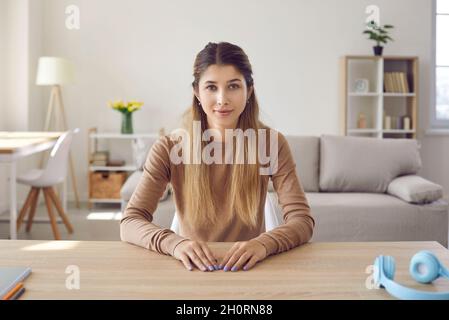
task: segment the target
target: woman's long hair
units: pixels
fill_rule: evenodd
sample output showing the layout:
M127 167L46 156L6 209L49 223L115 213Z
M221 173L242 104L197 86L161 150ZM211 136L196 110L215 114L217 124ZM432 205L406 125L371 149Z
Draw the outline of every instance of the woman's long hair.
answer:
M197 54L194 64L194 80L192 84L194 89L198 90L200 77L207 68L212 65L230 65L235 67L244 77L248 88L253 87L253 91L244 109L239 118L236 129L254 129L257 137L258 128L268 128L259 121L259 108L253 85L252 68L247 56L240 47L226 42L208 43L205 48ZM185 221L193 227L205 226L228 221L234 216L225 216L223 211L220 215L212 193L211 166L201 161L201 164L184 164L184 185L183 189L184 199L184 209ZM258 209L260 200L261 177L259 173L259 162L257 158L255 165L246 163L248 158L248 140L245 138L244 148L245 164L236 164L235 157L232 165L232 173L229 178L230 183L226 187L227 193L220 196L220 200L227 203L233 215L237 215L245 224L252 227L256 226ZM201 121L201 126L201 151L209 143L202 140L202 134L207 128L207 117L197 99L193 96L192 105L184 115L184 125L192 138L193 136L193 121ZM193 154L193 141L190 145L190 154ZM259 143L256 139L256 149ZM235 140L233 144L235 148Z

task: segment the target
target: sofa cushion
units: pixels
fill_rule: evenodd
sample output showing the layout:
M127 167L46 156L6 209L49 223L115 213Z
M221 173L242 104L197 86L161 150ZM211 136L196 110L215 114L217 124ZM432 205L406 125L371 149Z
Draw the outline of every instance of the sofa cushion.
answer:
M319 192L319 174L320 152L320 137L304 136L284 135L289 145L293 158L296 163L296 169L298 177L303 187L304 191L309 192Z
M448 233L448 203L440 199L430 204L422 205L416 205L405 202L398 198L387 194L365 193L305 193L311 209L311 213L316 223L313 233L312 242L323 241L329 242L340 241L437 241L447 247ZM276 221L282 221L282 211L279 205L275 206ZM276 193L269 193L272 197L272 203L278 203Z
M447 247L448 233L448 206L447 202L440 200L424 205L416 205L408 203L388 194L362 193L306 193L312 215L316 223L312 241L437 241Z
M122 187L120 192L121 198L124 201L128 202L131 198L132 195L138 184L143 173L143 171L141 170L137 170L130 175ZM169 184L168 184L165 191L160 199L160 201L162 201L166 199L168 195L170 188Z
M389 185L387 191L390 194L396 196L401 199L408 202L413 203L421 204L422 203L430 203L439 199L443 197L443 188L439 185L429 181L419 176L415 175L405 175L407 176L396 177Z
M136 166L138 170L142 170L145 162L147 158L149 151L154 143L156 142L158 138L136 138L138 139L133 139L132 145L134 161Z
M120 193L122 200L127 201L129 201L140 179L142 175L143 171L137 170L131 174L123 185L121 189Z
M321 138L320 185L320 190L330 192L366 192L385 193L389 184L396 177L402 175L415 174L421 169L421 161L419 153L419 147L416 140L406 139L381 139L362 137L334 136L323 135Z

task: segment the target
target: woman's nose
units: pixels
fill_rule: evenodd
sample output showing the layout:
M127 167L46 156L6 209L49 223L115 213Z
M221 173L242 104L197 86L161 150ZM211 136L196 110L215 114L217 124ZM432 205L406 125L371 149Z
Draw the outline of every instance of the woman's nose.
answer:
M217 104L219 105L228 104L226 94L224 92L220 92L218 93L217 94Z

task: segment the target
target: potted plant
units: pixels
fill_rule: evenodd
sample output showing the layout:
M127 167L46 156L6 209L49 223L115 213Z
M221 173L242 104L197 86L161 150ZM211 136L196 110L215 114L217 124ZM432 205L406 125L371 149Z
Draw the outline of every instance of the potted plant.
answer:
M122 113L122 118L121 133L124 134L132 134L133 132L132 113L140 109L143 104L143 102L134 101L124 102L121 100L117 101L108 103L109 107Z
M376 42L376 46L373 47L374 51L375 56L381 56L382 54L383 48L382 44L386 44L389 41L395 41L388 35L389 29L391 29L395 27L392 25L387 24L382 26L378 25L374 20L370 21L367 25L368 30L363 31L363 34L368 34L369 36L369 40L373 40Z

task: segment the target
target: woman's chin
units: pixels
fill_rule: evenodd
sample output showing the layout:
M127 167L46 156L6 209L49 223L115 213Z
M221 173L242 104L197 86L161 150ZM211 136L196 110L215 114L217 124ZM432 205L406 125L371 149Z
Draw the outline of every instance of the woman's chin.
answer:
M233 114L228 115L224 115L214 114L214 118L217 123L224 124L231 124L236 123L237 119L236 118Z

